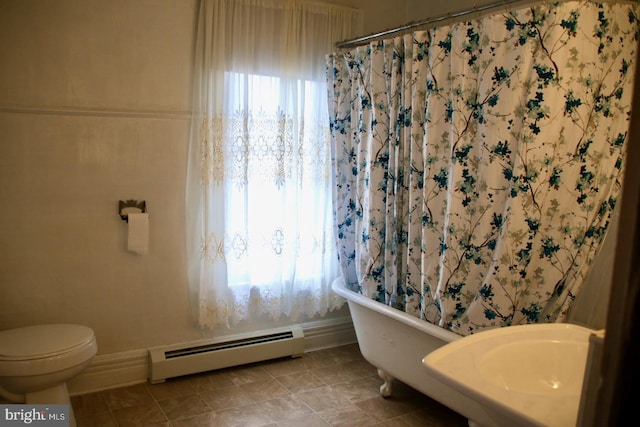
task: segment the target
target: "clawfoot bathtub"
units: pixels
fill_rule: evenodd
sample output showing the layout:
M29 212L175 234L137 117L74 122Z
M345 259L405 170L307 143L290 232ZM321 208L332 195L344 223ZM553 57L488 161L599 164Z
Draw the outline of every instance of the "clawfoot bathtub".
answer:
M408 385L468 418L470 426L490 427L497 425L480 404L443 384L428 375L422 365L422 360L429 352L462 337L454 333L377 302L350 290L345 287L341 277L332 282L332 290L347 300L361 353L366 360L377 368L380 376L384 382L380 389L381 396L388 397L393 393L392 386L394 378Z

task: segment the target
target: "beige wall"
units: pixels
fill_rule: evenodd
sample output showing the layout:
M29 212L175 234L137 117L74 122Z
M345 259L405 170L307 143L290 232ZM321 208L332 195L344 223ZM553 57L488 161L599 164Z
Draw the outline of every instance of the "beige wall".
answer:
M435 18L441 18L451 14L455 14L465 11L481 9L486 6L498 5L497 7L486 10L481 13L488 13L493 10L499 10L505 3L512 4L512 8L536 2L538 0L508 0L504 1L492 0L394 0L390 1L380 0L325 0L325 1L353 7L364 11L364 18L362 35L370 35L408 24L419 22ZM437 22L442 25L461 19L454 18ZM479 16L481 12L467 14L469 20Z
M76 322L93 327L97 335L100 353L123 351L176 340L187 340L199 336L191 325L185 278L183 208L190 83L196 0L0 0L0 206L0 329L44 322ZM117 214L118 199L146 199L150 210L150 255L140 257L126 252L126 225Z
M189 118L189 97L194 28L197 0L0 0L0 330L44 322L69 322L85 324L95 329L101 354L112 353L202 337L192 324L186 279L184 253L184 186ZM364 34L375 32L409 21L459 10L471 0L428 1L418 0L330 0L364 10ZM118 199L145 199L150 209L150 254L139 256L126 252L126 225L117 215Z
M200 333L192 324L184 261L184 214L183 209L191 67L197 0L0 0L0 330L44 322L71 322L85 324L95 329L101 354L200 338ZM145 199L150 210L150 254L139 256L126 252L126 225L117 215L118 199ZM377 31L405 21L407 1L333 0L338 3L365 8L365 31Z

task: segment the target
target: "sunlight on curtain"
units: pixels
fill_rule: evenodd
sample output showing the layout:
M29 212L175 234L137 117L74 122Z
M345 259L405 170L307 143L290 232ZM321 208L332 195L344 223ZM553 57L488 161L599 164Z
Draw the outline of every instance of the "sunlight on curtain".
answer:
M199 12L186 204L187 216L189 280L200 326L212 329L266 316L274 321L284 317L294 320L320 315L341 306L342 302L331 293L329 284L339 274L333 235L327 102L324 58L336 41L350 37L359 24L360 15L352 9L292 0L203 0Z

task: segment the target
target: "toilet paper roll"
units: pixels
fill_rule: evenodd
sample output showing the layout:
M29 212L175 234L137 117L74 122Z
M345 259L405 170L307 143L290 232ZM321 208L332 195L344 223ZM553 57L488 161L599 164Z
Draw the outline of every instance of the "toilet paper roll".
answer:
M148 254L148 225L149 227L148 213L128 213L128 251L142 255Z

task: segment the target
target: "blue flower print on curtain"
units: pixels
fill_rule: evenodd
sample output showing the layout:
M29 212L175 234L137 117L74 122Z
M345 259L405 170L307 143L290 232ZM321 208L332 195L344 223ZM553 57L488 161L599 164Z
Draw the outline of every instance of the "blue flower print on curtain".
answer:
M536 5L373 43L328 57L328 72L333 159L335 224L343 276L350 287L370 297L464 336L486 328L527 323L563 321L604 238L620 193L638 39L638 10L635 4L575 1Z

